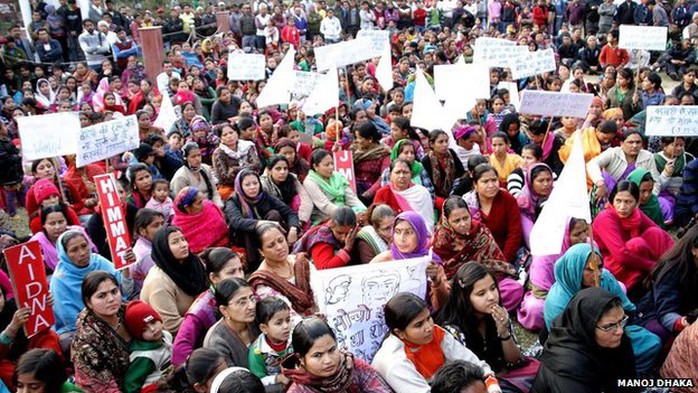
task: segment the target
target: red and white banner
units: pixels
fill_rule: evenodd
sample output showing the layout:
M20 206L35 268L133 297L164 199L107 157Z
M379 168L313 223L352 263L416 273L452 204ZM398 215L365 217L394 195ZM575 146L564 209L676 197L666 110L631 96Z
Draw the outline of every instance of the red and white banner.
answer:
M121 269L136 261L127 261L123 255L129 248L131 242L125 217L125 213L120 200L116 186L116 182L112 174L94 176L97 192L99 196L101 212L109 243L113 261L116 269Z
M40 245L38 241L31 241L3 250L12 281L16 302L18 308L31 308L31 314L24 326L26 336L31 337L55 324L55 319L52 308L47 303L49 288L47 281L45 267Z
M348 150L341 150L334 153L334 160L335 170L347 178L351 186L352 190L356 193L356 185L354 173L354 166L352 152Z

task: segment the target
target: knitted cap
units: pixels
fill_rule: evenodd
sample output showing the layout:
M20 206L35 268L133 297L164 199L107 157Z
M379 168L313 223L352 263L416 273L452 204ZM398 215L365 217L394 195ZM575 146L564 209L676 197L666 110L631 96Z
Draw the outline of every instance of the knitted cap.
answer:
M162 322L162 320L158 313L149 305L139 300L133 301L128 304L125 311L125 324L128 331L136 340L143 341L143 334L147 324L153 321L158 321Z
M50 179L41 179L35 183L33 189L35 200L39 204L48 198L54 195L61 195L58 189L53 183Z

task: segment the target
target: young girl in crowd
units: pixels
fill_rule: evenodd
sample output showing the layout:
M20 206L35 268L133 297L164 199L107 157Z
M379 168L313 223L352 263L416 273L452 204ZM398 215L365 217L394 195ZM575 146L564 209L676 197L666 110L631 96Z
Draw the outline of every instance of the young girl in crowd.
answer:
M145 207L160 212L164 217L166 222L171 222L174 214L174 207L171 195L169 182L164 179L158 179L153 182L153 190L151 199L147 202Z

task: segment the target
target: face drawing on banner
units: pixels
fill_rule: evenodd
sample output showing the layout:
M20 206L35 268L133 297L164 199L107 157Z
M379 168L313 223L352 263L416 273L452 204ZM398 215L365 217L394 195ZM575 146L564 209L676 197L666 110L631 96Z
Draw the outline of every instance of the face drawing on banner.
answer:
M346 275L340 275L331 280L326 290L326 304L330 305L339 303L347 298L349 291L349 287L351 283L351 277Z
M363 304L385 303L398 292L400 280L400 275L394 272L378 271L376 275L364 278L362 281L363 299Z

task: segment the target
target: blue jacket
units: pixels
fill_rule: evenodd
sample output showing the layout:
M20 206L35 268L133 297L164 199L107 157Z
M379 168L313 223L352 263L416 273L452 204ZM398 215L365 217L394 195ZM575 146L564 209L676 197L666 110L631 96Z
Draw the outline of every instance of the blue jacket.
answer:
M81 294L82 281L88 273L101 270L109 272L116 276L117 280L122 283L122 276L120 272L116 270L111 262L96 253L91 253L89 264L85 267L81 268L76 266L70 261L62 244L62 240L65 235L74 231L68 231L59 237L57 244L57 249L59 260L50 282L50 291L54 299L53 309L56 319L56 323L53 329L59 334L75 331L78 314L83 310L84 306Z
M675 217L686 217L686 221L698 213L698 160L693 160L686 165L683 174L683 183L680 189L679 193L676 197Z

